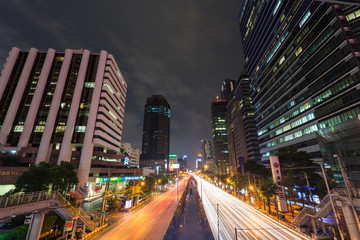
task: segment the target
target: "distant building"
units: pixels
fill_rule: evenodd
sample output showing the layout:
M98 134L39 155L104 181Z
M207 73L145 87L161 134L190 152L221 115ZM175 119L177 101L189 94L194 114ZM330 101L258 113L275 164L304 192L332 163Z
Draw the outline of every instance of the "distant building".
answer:
M187 155L185 155L181 158L178 158L178 162L180 166L180 170L185 171L187 170L187 157L188 159Z
M142 152L140 156L140 168L150 168L156 170L159 174L159 172L163 172L169 169L169 163L168 158L169 152L170 130L170 106L167 101L163 96L159 95L154 95L147 98L147 102L145 106L144 117L143 133L142 144Z
M252 100L250 94L250 88L248 78L245 71L239 78L239 79L235 85L234 91L230 95L227 107L226 123L227 127L227 135L230 167L232 174L237 174L239 167L243 167L246 161L250 160L261 161L258 139L257 138L256 123L252 106ZM240 172L244 172L244 169L240 169Z
M61 163L61 161L72 162L78 166L78 175L81 187L87 184L91 165L99 167L118 162L117 166L123 166L122 160L124 156L120 154L120 144L122 132L127 85L121 73L113 56L105 51L98 53L92 53L87 50L77 50L67 49L63 52L56 52L53 48L45 52L32 48L28 51L23 51L17 48L12 48L1 73L0 83L0 156L13 153L21 157L21 163L25 165L43 162Z
M168 158L170 169L174 168L173 167L173 164L178 164L178 161L177 154L169 154L169 158ZM172 169L175 170L177 169Z
M139 149L133 149L130 143L122 143L120 147L120 149L123 149L125 153L127 153L129 157L129 166L132 167L139 167L140 157L141 150Z
M226 129L226 121L225 123L226 116L226 112L227 100L218 100L212 103L211 108L211 117L212 137L214 157L216 169L215 173L221 175L225 175L229 173L229 164L228 149Z
M207 140L201 140L202 144L201 148L202 156L203 160L204 158L204 170L209 171L213 173L215 169L214 165L213 150L213 149L211 141Z

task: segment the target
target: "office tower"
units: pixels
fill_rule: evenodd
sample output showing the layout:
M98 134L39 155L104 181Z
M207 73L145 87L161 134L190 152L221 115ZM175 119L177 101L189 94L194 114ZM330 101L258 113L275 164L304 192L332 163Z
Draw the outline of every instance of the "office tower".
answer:
M140 157L141 150L137 148L132 148L131 143L121 143L120 150L120 151L124 151L122 153L129 156L129 161L128 166L133 167L139 167Z
M187 155L183 155L183 156L182 158L178 158L178 162L180 166L180 167L179 169L183 171L186 171L187 169L187 157L188 159Z
M142 153L140 157L140 166L143 168L150 168L156 170L160 172L166 171L169 167L168 154L169 156L170 126L170 106L167 101L163 96L159 95L154 95L147 98L144 114L143 134L142 143Z
M105 51L98 53L92 53L87 50L75 50L67 49L63 52L57 52L53 49L43 52L33 48L28 51L23 51L14 47L10 52L0 76L0 150L2 155L8 152L16 153L24 164L46 162L60 163L62 161L73 162L79 165L78 174L80 185L84 186L87 182L92 161L118 158L122 156L118 155L121 138L127 86L113 56Z
M334 129L352 119L357 119L360 112L360 91L358 85L360 77L359 68L360 51L359 46L360 20L359 7L348 5L341 5L309 0L286 1L280 0L272 1L251 0L244 1L239 17L240 29L250 84L252 98L257 125L261 156L264 161L284 148L291 147L306 151L312 159L321 162L325 153L331 161L335 161L334 157L328 154L328 150L320 148L317 136L318 132L327 131L331 133ZM348 164L360 168L359 159L355 154L359 149L358 145L355 149L348 149L343 155Z
M260 152L258 140L257 138L256 123L252 106L252 100L250 94L249 79L245 70L236 83L234 89L230 95L227 107L226 123L227 129L227 135L229 155L230 170L232 174L238 173L240 165L242 168L245 162L249 160L260 161ZM240 169L240 172L244 172L244 169Z
M227 101L222 99L218 99L214 102L212 102L211 109L211 117L212 137L214 156L216 169L216 173L220 175L225 175L229 173L229 167L228 150L226 130L226 121L225 123Z
M212 172L214 171L214 162L213 153L213 149L211 141L207 140L201 140L202 144L201 148L202 156L204 160L204 168L207 168L204 170Z

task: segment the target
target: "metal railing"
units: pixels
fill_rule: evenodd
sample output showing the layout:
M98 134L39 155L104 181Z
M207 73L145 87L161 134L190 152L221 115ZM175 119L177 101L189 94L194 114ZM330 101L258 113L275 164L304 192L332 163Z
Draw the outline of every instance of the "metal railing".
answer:
M43 192L24 193L16 194L8 196L0 196L0 208L4 208L23 204L27 204L29 203L42 201L52 199L51 193L50 195L48 191L41 191Z
M50 193L47 191L40 191L42 192L24 193L16 194L8 196L0 196L0 209L3 208L11 207L26 204L43 201L48 200L52 200L56 201L59 206L65 211L67 212L67 214L73 218L79 217L81 221L93 230L96 226L95 222L91 220L90 216L85 213L80 207L78 208L72 205L62 194L57 191L54 191Z

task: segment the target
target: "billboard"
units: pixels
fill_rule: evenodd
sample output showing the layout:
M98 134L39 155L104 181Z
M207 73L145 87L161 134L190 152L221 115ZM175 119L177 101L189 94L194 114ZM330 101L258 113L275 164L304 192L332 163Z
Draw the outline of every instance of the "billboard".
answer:
M179 169L180 167L180 166L177 162L176 164L172 164L172 167L171 168L175 169Z

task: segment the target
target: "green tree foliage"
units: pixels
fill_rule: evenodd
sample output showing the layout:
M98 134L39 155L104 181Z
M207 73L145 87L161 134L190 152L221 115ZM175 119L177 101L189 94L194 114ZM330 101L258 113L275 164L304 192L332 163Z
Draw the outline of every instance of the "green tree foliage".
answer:
M153 177L149 176L147 176L146 178L145 176L144 186L143 184L142 189L146 195L147 195L151 194L154 189L155 183L155 179Z
M54 215L50 215L52 216L46 216L44 219L43 225L41 230L41 234L46 233L44 232L48 232L53 228L58 217L59 216Z
M19 192L21 191L28 192L41 191L48 190L51 186L53 190L66 191L68 186L78 183L78 180L74 164L67 162L63 162L59 165L56 165L49 163L42 162L35 166L30 166L29 171L25 172L20 176L15 185L15 192Z
M245 162L245 171L254 175L256 175L264 177L269 177L270 175L270 170L265 167L264 165L260 164L253 160L250 160Z
M5 232L0 233L0 240L22 240L26 238L26 236L28 228L29 225L20 225L20 226L13 228Z

